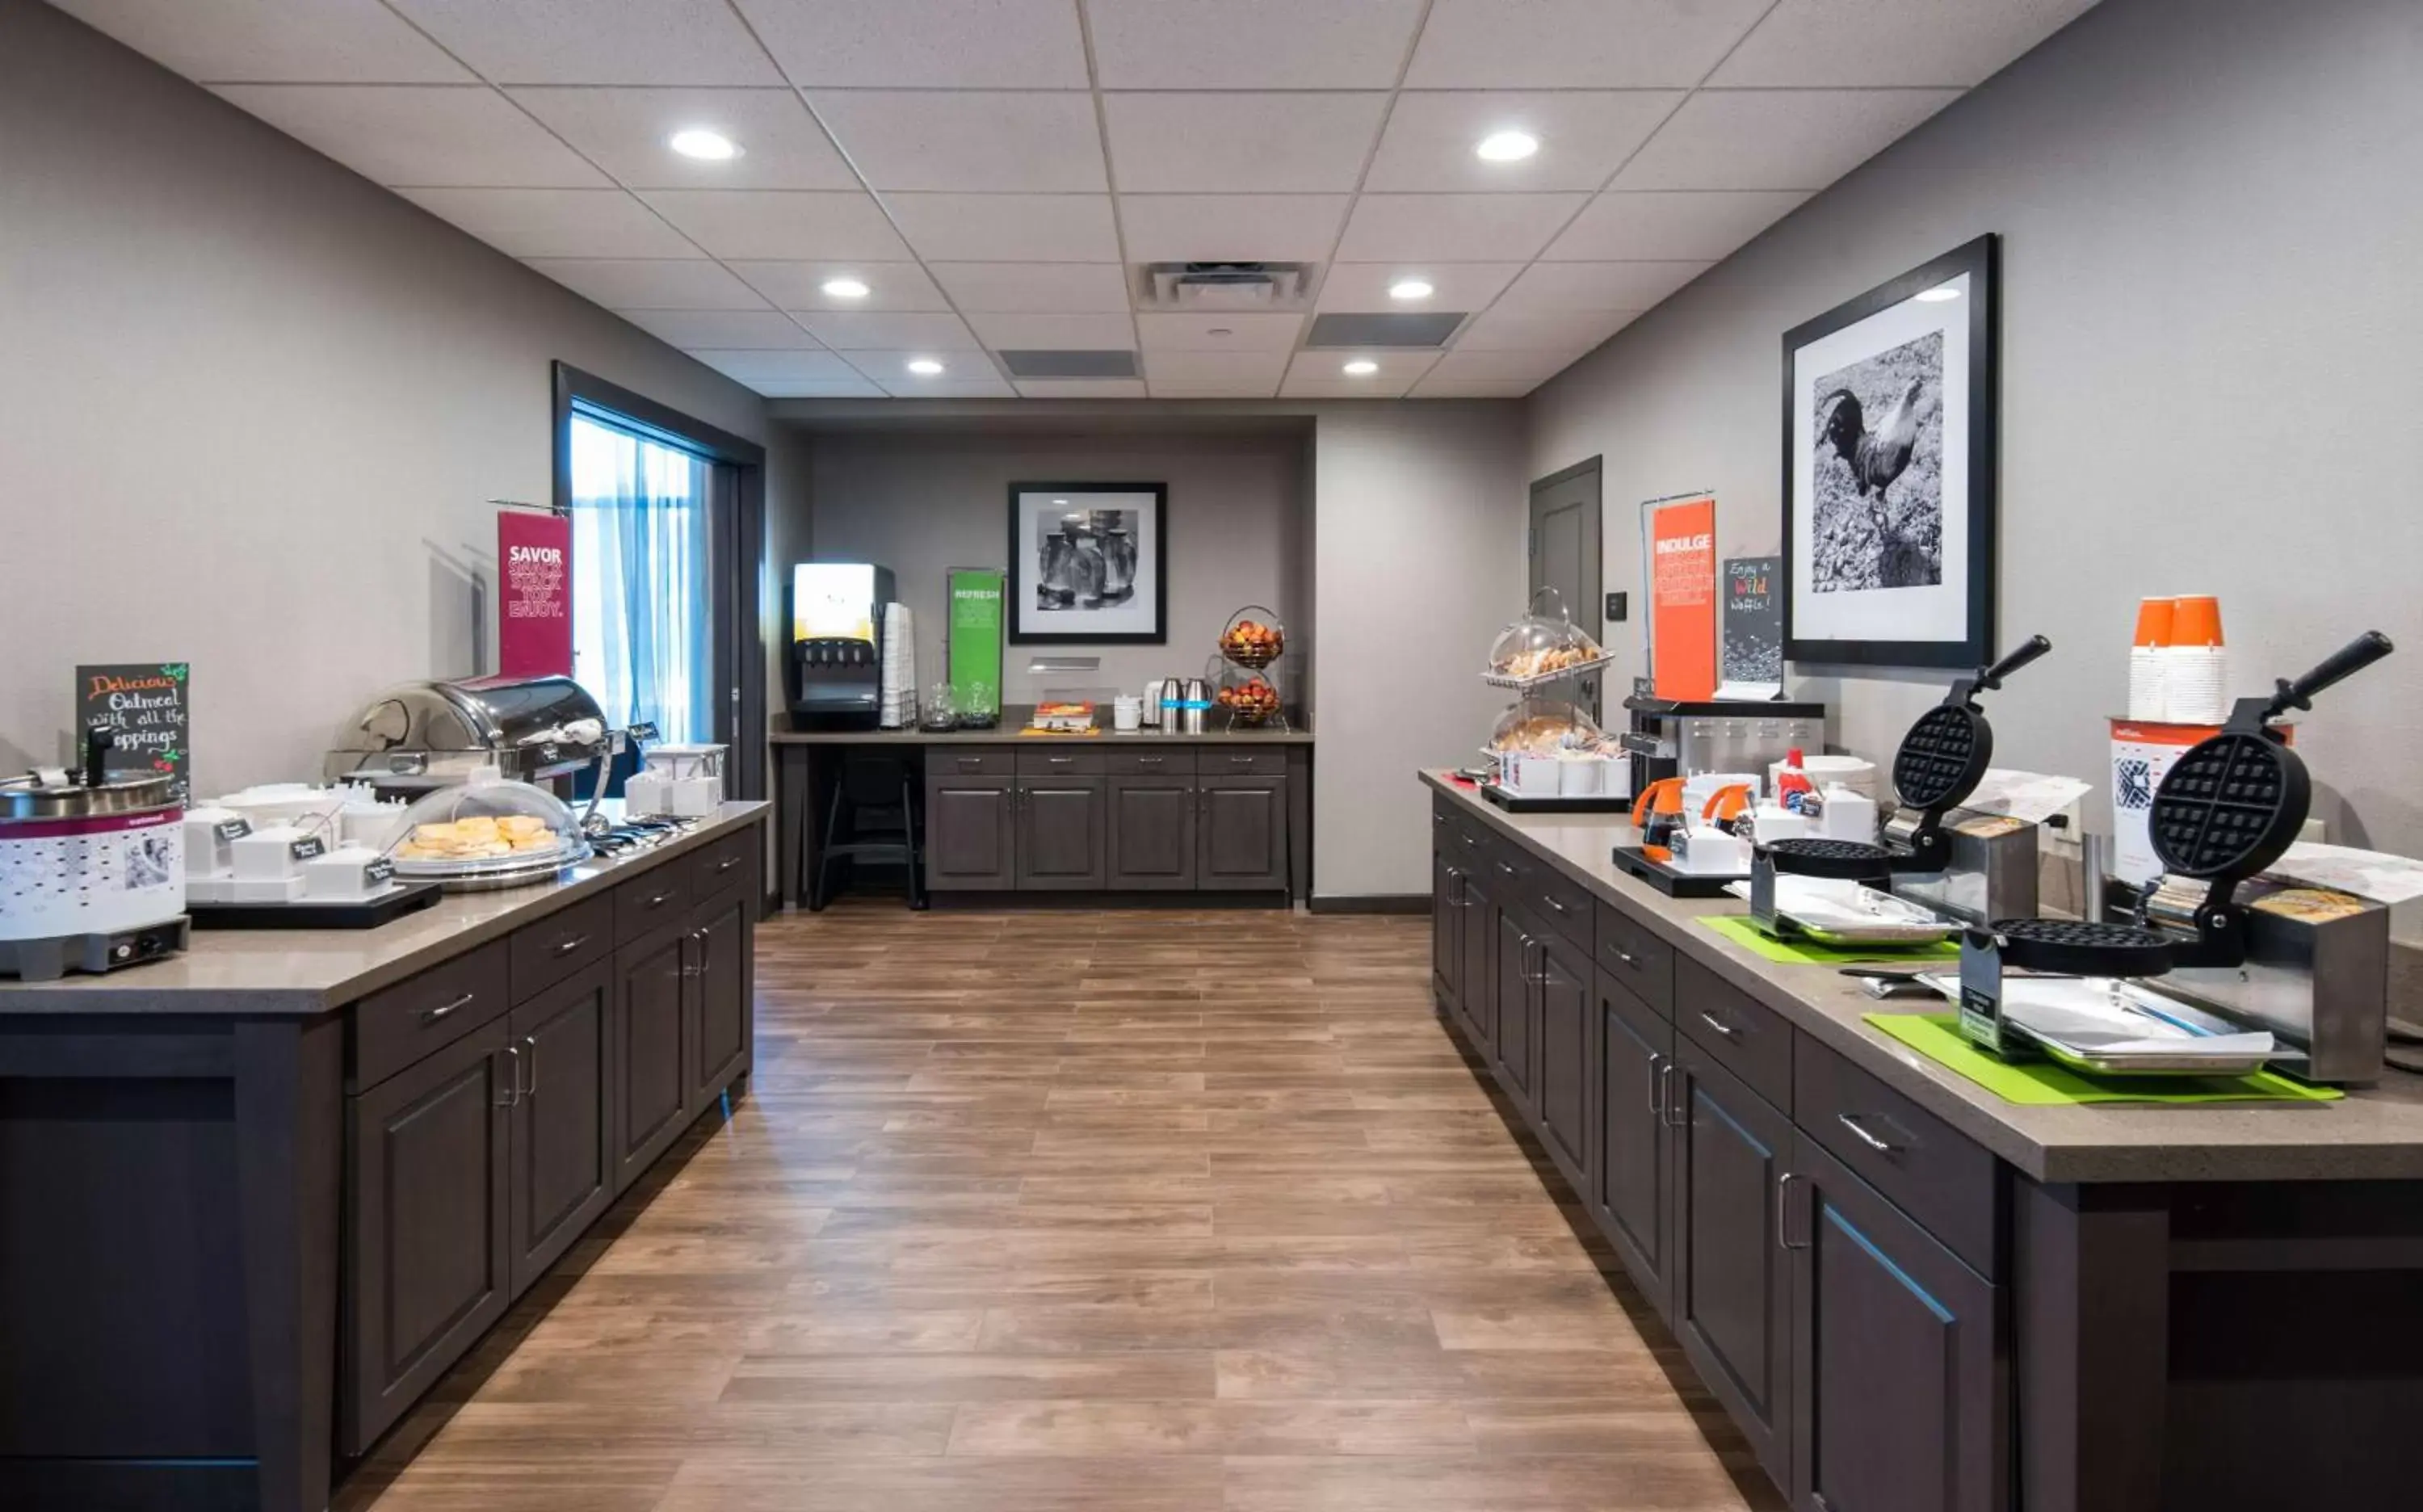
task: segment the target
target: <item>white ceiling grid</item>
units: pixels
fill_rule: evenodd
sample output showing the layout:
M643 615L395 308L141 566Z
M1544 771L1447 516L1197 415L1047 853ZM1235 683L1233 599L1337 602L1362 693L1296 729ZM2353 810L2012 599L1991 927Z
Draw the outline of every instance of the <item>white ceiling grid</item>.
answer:
M814 397L1502 397L1528 391L2089 7L2090 0L90 0L52 3L764 394ZM1302 261L1319 265L1318 312L1446 310L1469 314L1442 352L1307 350L1305 315L1178 315L1138 307L1135 265L1183 260ZM1014 381L992 354L1026 348L1134 349L1143 379ZM721 131L744 149L729 162L697 162L668 150L676 130ZM1481 162L1474 144L1507 128L1537 136L1538 153L1518 163ZM1427 301L1397 302L1389 285L1416 276L1435 286ZM842 274L869 285L857 301L822 292ZM915 357L940 358L942 374L910 374Z

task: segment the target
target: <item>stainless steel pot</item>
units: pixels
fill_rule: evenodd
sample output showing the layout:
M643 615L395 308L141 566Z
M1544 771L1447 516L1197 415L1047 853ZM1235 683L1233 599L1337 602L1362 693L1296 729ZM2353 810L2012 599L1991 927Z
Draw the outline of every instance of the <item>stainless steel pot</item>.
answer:
M116 744L116 729L98 725L87 733L82 772L0 779L0 970L25 976L56 976L68 962L91 971L134 959L104 952L100 965L85 964L86 953L64 946L150 930L179 918L184 911L182 806L174 795L174 778L166 773L107 774L104 756ZM146 958L174 948L169 932L148 942ZM47 954L30 947L53 946Z

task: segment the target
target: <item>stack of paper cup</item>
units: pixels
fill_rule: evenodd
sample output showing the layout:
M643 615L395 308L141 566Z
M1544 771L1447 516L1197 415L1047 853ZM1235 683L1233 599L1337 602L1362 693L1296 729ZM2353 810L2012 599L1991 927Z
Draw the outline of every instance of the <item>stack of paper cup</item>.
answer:
M2167 719L2163 677L2165 659L2174 626L2176 600L2169 597L2146 597L2141 600L2130 664L2127 712L2130 719L2156 723Z
M2218 600L2212 596L2184 596L2175 600L2169 636L2162 653L2162 718L2172 724L2218 724L2227 719L2227 671Z

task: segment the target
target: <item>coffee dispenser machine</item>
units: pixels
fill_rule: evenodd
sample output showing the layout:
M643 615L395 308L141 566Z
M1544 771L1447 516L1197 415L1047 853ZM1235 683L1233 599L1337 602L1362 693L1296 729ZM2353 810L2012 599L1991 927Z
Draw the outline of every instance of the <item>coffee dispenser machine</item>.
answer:
M896 597L892 570L874 564L816 562L795 565L791 583L792 643L784 659L786 699L794 728L802 730L875 729L880 722L883 650L881 629L884 607Z

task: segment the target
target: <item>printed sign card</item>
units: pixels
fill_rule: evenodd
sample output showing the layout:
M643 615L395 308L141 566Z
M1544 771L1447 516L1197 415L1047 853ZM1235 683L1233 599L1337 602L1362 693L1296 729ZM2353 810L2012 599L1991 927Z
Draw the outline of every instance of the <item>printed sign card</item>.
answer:
M1720 683L1717 696L1723 699L1771 699L1781 695L1783 676L1783 622L1780 594L1781 558L1769 556L1729 559L1723 562L1720 580L1723 596Z
M182 804L188 800L190 782L190 668L187 662L153 662L81 665L77 667L78 734L97 724L115 725L119 731L117 746L104 758L107 772L166 772L172 775L175 800Z

